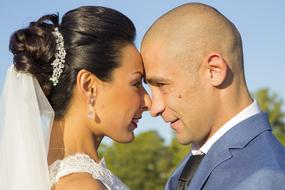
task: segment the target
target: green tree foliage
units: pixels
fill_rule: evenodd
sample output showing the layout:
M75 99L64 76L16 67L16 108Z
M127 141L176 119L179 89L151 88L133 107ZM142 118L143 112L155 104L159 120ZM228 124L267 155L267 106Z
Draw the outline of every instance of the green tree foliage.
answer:
M279 130L281 129L275 129L277 130L273 130L273 133L280 142L282 144L285 146L285 134L284 133Z
M281 98L276 94L274 93L270 93L269 89L267 88L262 88L264 89L257 90L254 94L254 96L259 104L260 108L264 111L268 112L269 116L270 123L271 123L273 127L279 127L284 128L285 126L285 125L284 121L285 113L282 112L282 106L283 102Z
M273 130L273 132L275 135L284 146L285 144L285 121L284 123L285 114L282 110L283 102L281 98L276 94L271 92L268 88L264 88L257 90L253 95L254 97L257 101L262 111L264 111L268 113L270 122L272 126Z
M109 147L105 151L105 157L107 164L111 171L127 184L128 187L133 190L159 190L163 189L169 175L169 171L173 164L173 155L169 148L165 145L163 139L154 131L148 131L138 135L133 143L128 144L124 144L114 143Z

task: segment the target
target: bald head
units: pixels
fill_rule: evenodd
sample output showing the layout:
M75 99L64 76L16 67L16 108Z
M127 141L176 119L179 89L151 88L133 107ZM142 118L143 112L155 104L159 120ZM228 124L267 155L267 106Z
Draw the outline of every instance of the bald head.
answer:
M213 52L221 54L228 64L231 69L235 72L239 72L243 73L243 67L242 44L240 34L234 25L224 16L215 9L207 5L196 3L189 3L178 7L168 12L159 18L150 28L145 35L142 44L142 51L151 44L157 44L157 48L165 48L165 51L175 53L175 56L184 60L188 60L188 59L195 60L196 68L199 66L199 62L208 54ZM182 62L187 63L187 61Z

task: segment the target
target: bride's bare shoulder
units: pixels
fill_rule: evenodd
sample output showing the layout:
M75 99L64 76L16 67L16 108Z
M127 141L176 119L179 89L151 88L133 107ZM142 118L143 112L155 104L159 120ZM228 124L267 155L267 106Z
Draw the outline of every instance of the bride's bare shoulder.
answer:
M102 183L98 180L94 179L90 174L86 173L75 173L61 178L57 183L53 189L54 190L79 190L77 189L84 190L106 190L106 189Z

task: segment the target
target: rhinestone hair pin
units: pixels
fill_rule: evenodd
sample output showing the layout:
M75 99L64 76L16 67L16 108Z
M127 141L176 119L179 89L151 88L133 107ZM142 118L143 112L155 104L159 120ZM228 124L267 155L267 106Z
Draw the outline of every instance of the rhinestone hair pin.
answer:
M56 48L55 59L51 64L53 67L53 73L51 77L49 79L53 84L53 86L56 86L58 84L60 76L63 71L65 60L66 52L64 48L64 42L62 34L59 31L57 26L52 33L56 39Z

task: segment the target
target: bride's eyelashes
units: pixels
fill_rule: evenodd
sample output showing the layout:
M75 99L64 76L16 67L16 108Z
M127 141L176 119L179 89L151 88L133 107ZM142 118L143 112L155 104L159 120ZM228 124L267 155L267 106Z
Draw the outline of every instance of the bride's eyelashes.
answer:
M141 88L142 86L142 79L140 79L136 81L133 83L133 87L134 86L138 88Z
M137 88L141 88L142 86L142 82L143 78L141 77L134 79L131 83L132 86Z

